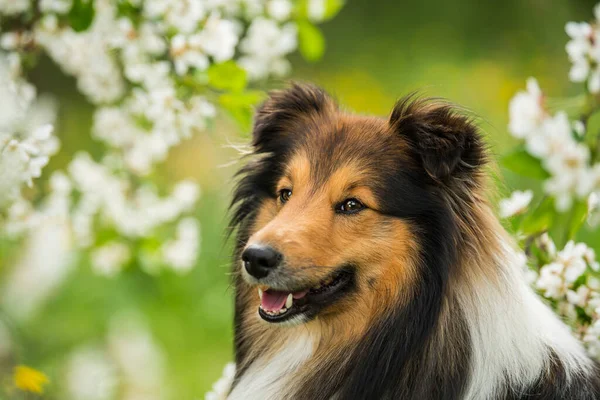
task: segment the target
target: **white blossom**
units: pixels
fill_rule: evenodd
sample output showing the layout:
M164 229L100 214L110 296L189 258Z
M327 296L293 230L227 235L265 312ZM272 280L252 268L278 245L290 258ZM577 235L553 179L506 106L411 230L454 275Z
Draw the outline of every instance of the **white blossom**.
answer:
M267 77L272 74L276 76L281 76L286 74L290 69L289 63L284 57L293 51L297 48L297 30L295 24L289 23L282 26L272 20L261 17L254 19L248 30L246 37L241 41L240 46L243 55L239 60L240 65L245 68L251 79L262 79Z
M36 99L36 91L31 85L16 76L9 70L6 59L0 55L0 206L6 206L15 201L19 198L21 187L25 184L31 186L33 179L40 177L42 168L48 163L50 157L58 151L59 144L57 139L52 134L56 108L54 102L46 97L40 97Z
M30 10L32 4L32 0L0 0L0 14L13 15L23 13Z
M566 50L569 57L572 61L578 60L586 57L591 48L590 40L592 36L593 32L592 26L585 22L578 23L576 22L570 22L565 25L565 30L571 39L566 46Z
M529 267L527 257L525 253L521 251L517 251L515 255L516 264L523 273L525 280L529 285L533 285L537 281L538 277L537 272Z
M206 54L202 53L200 35L196 34L188 37L182 34L178 34L171 39L171 45L170 52L175 64L175 70L179 75L183 75L187 73L188 69L193 68L204 70L209 66L209 60Z
M71 0L41 0L39 4L40 11L45 13L49 13L64 14L68 12L71 9L73 1Z
M530 77L527 81L527 90L519 92L514 96L509 105L509 123L508 130L517 138L523 139L535 131L537 127L541 124L546 114L543 105L543 95L536 80Z
M589 250L584 243L576 243L570 240L565 246L563 250L558 253L557 257L557 261L563 265L565 269L565 279L570 283L575 282L585 271L587 264L585 257Z
M218 381L213 384L212 390L205 395L205 400L226 400L232 385L235 374L236 368L235 363L229 363L224 367L222 377Z
M576 306L584 310L588 315L592 316L599 315L597 311L600 305L600 293L589 285L585 285L578 286L577 290L569 290L567 293L566 299L569 304L573 306Z
M593 49L592 44L592 39L594 35L594 31L591 25L584 22L580 23L570 22L566 25L565 29L571 40L566 44L566 50L570 60L573 64L569 73L570 80L574 82L585 82L592 71L589 57ZM592 92L598 91L595 88L597 79L590 79L589 87ZM598 75L594 71L594 75Z
M500 214L501 218L506 218L521 214L521 213L525 212L527 208L533 197L533 193L530 189L525 191L514 191L509 198L504 199L500 200L499 206L500 208Z
M109 276L115 276L130 259L131 256L129 247L125 244L114 241L112 241L94 249L91 254L91 264L94 271L100 275Z
M106 166L96 163L83 152L72 161L69 170L75 186L82 193L78 208L75 211L75 215L91 220L95 214L100 214L105 222L114 228L122 235L133 238L147 236L156 227L175 220L183 213L189 211L189 204L184 204L173 196L161 198L151 186L142 186L135 190L131 190L129 183L112 174Z
M579 172L576 189L577 194L581 199L585 199L592 195L596 191L600 191L600 163L596 163L591 167L582 168ZM589 153L586 153L586 158L589 158Z
M586 22L570 22L566 24L565 30L570 39L566 46L566 51L572 64L569 74L569 79L574 82L583 82L587 81L588 90L592 93L596 93L600 92L600 69L597 64L600 60L600 48L598 41L600 38L600 32L598 29L598 18L596 15L596 22L591 24ZM599 9L596 6L595 10Z
M212 14L206 22L200 36L200 42L203 49L208 55L212 56L216 62L223 62L229 60L234 57L235 48L238 42L238 28L235 23L229 20L221 18L218 14Z
M553 299L558 299L565 295L568 289L568 286L563 276L564 266L558 263L552 263L546 265L540 269L540 274L535 286L543 292L544 296Z
M267 10L269 14L273 18L278 21L284 21L288 19L293 9L293 5L290 0L270 0L267 4Z
M600 192L592 192L588 197L588 216L587 220L590 226L594 228L600 224Z
M571 126L565 113L560 112L553 116L549 116L540 121L536 128L534 128L526 139L526 147L529 153L539 158L543 159L554 156L559 155L564 147L572 141L570 134Z
M326 0L308 0L308 6L307 4L309 18L313 21L321 21L325 17L326 7Z
M85 346L85 347L77 349L71 353L67 361L65 377L67 391L70 399L77 400L85 399L88 400L109 400L113 398L118 388L118 379L116 367L103 349L96 346Z
M581 121L580 120L577 120L573 121L572 126L573 130L579 138L583 138L584 137L586 132L586 128L585 124Z
M162 246L161 251L164 262L170 266L174 270L180 272L188 272L195 264L197 257L199 246L200 235L198 223L195 218L185 218L180 221L177 226L177 232L174 240L168 241Z
M592 249L588 247L585 243L576 243L573 241L569 241L562 250L557 253L552 262L543 266L540 270L540 276L536 283L536 287L541 290L546 297L554 299L560 299L564 296L568 296L569 290L572 286L585 272L588 266L596 271L599 267L595 259L595 255ZM573 292L570 296L573 303L581 293Z
M183 33L190 33L197 30L199 23L205 17L206 11L203 1L191 0L148 0L144 2L144 12L149 19L159 18L163 18L168 25Z
M118 100L125 94L125 84L117 61L112 53L110 38L118 31L115 5L107 0L99 0L94 3L96 15L90 28L83 32L76 32L69 27L64 27L57 30L50 30L47 26L39 25L35 31L36 40L47 52L54 61L67 73L76 77L79 89L95 104L108 103Z
M62 218L55 217L46 219L39 223L28 238L25 249L9 273L1 290L0 300L5 309L9 312L11 316L20 320L25 320L31 317L38 311L40 306L57 290L66 277L71 268L71 239L68 226Z
M33 45L34 41L34 37L31 33L27 31L21 32L7 32L1 35L0 36L0 47L5 50L10 51L16 51L25 47ZM14 54L19 54L17 53L11 53Z
M161 61L146 63L147 62L136 60L138 61L126 63L124 74L132 82L141 84L146 90L151 90L168 86L171 84L170 78L171 68L170 64L165 61Z
M595 320L585 331L583 335L582 340L591 356L596 358L600 358L600 320Z
M561 111L553 115L546 113L542 106L541 92L534 80L529 79L527 92L520 92L512 99L510 107L510 119L509 128L514 136L524 140L527 152L540 160L542 165L550 176L544 183L544 191L554 197L556 209L564 212L573 206L575 200L586 200L589 194L600 188L600 164L591 165L591 156L590 151L586 144L576 140L575 135L583 137L585 128L580 121L570 122L566 113Z
M118 369L123 393L119 398L126 400L159 400L165 398L164 369L164 357L161 350L155 341L139 314L130 312L117 315L112 318L108 335L108 353Z
M110 45L123 51L125 60L130 61L137 57L149 55L154 56L162 55L167 50L166 42L159 26L150 22L143 22L136 28L130 19L122 17L116 21L117 31L108 38Z
M182 209L187 210L191 210L197 201L200 195L200 189L198 185L194 182L187 180L180 182L176 184L173 190L173 197L179 204Z

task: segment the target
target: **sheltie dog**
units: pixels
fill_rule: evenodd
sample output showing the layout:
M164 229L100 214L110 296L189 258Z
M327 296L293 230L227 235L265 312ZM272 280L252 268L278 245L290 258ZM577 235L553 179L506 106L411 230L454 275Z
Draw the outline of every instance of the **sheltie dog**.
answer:
M311 85L294 84L286 90L273 92L257 112L253 132L251 161L241 169L232 204L232 228L238 231L233 265L235 286L235 357L237 372L228 399L541 399L600 399L600 371L568 329L526 284L512 242L486 200L486 149L479 131L470 119L445 102L419 99L412 96L397 102L388 119L355 115L341 110L324 91Z

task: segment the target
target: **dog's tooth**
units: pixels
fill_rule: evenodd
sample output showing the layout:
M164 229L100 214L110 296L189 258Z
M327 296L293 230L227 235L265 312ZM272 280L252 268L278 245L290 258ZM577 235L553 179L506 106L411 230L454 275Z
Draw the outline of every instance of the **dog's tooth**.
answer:
M260 299L262 300L263 294L263 290L262 292L261 288L258 288L258 294Z
M292 307L293 303L293 297L292 293L289 293L287 298L286 300L285 307L289 309L290 308Z

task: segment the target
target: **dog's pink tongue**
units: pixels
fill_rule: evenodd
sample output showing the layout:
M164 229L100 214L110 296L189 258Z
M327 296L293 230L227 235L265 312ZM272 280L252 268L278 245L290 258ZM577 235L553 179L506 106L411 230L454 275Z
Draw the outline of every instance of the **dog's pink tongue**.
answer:
M293 293L293 298L296 299L300 299L304 297L305 297L309 290L307 289L305 290Z
M289 292L283 292L271 290L268 290L263 293L261 301L261 306L264 310L269 311L278 311L282 309L286 302Z

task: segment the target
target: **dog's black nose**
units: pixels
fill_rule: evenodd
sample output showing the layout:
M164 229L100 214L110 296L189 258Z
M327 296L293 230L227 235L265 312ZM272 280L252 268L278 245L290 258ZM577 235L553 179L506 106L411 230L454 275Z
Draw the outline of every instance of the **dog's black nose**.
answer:
M246 248L242 254L242 259L245 268L249 274L258 279L264 278L274 269L279 265L282 258L281 254L269 246L255 245L251 245L250 247Z

